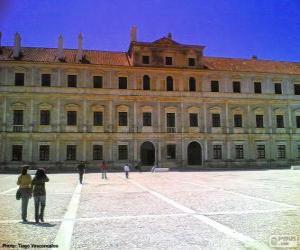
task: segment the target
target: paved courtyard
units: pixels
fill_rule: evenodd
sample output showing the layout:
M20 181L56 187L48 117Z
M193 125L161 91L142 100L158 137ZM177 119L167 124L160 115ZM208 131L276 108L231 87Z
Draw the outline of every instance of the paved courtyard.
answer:
M54 246L58 245L60 249L223 249L281 249L273 247L289 243L292 249L300 249L300 242L295 242L295 237L300 238L300 171L294 170L268 170L266 171L233 171L199 172L137 173L130 173L130 179L125 179L123 173L108 173L108 180L101 180L100 174L93 173L85 175L83 186L78 183L78 176L74 174L49 174L50 181L47 185L47 201L44 224L35 224L31 222L24 224L20 222L20 202L15 200L16 184L17 175L0 175L0 249L22 248L32 249L31 244ZM29 220L34 221L33 199L29 205Z

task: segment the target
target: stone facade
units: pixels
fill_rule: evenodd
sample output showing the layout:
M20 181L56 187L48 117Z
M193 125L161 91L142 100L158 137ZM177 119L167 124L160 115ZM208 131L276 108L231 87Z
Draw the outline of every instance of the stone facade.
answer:
M81 160L87 161L90 167L96 167L103 160L108 161L111 167L117 167L127 162L134 164L140 161L144 165L160 164L160 166L205 168L210 167L284 167L300 163L300 98L296 89L300 83L300 67L295 63L276 62L253 59L233 59L211 58L203 56L204 46L183 45L174 41L170 35L151 43L136 42L136 35L132 34L129 51L125 53L70 50L59 49L59 57L55 49L19 48L19 57L14 56L15 47L2 47L0 55L0 168L14 168L26 163L49 168L71 168ZM51 77L50 86L43 86L43 74ZM70 87L71 81L67 75L76 76L75 87ZM260 83L262 93L255 93L255 83ZM42 111L47 111L46 121L42 122ZM18 77L24 77L24 84L18 84ZM72 116L75 112L75 124L71 125ZM171 58L171 65L166 65L167 57ZM94 86L98 76L100 88ZM213 84L217 85L218 91L213 93ZM275 94L275 83L281 91Z

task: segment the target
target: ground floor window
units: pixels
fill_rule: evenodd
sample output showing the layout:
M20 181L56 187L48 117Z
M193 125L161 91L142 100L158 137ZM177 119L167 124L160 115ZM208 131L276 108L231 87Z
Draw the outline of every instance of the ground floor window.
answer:
M244 152L243 145L235 145L236 159L244 159Z
M167 145L167 159L176 159L176 145L174 144L171 144Z
M257 145L257 158L260 159L264 159L265 157L265 145Z
M67 160L76 160L76 145L67 145Z
M93 145L93 160L102 160L103 158L103 146L101 145Z
M222 145L213 145L213 159L222 159Z
M119 160L127 160L128 158L128 146L126 145L119 145L118 148L118 154Z
M298 153L297 158L299 158L300 160L300 145L298 145L298 150L297 151Z
M50 146L48 145L40 145L39 150L39 160L42 161L49 161L50 150Z
M286 157L286 150L285 145L278 145L277 148L277 158L280 159L285 159Z
M22 161L22 156L23 146L21 145L12 145L12 161Z

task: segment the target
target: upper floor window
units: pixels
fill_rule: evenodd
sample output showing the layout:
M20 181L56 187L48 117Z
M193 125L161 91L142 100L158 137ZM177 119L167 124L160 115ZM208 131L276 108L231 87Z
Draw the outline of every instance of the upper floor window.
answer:
M190 123L190 127L198 127L198 114L196 113L190 113L189 116Z
M211 81L211 92L219 92L219 82L214 80L215 81Z
M165 65L171 65L174 63L172 61L172 57L165 57Z
M167 159L176 159L176 145L174 144L171 144L167 145Z
M296 128L300 128L300 116L296 116Z
M67 125L70 126L76 126L77 124L77 112L75 111L67 111Z
M284 128L284 116L282 115L276 115L276 120L277 128Z
M41 77L41 86L46 87L50 87L51 85L51 74L42 74Z
M220 114L212 114L212 127L220 127L221 126L220 121Z
M39 150L39 160L42 161L49 161L50 151L50 146L48 145L40 145Z
M40 125L50 125L50 110L41 110L40 113Z
M143 126L152 126L152 116L151 112L143 112Z
M120 112L118 113L119 115L119 126L128 126L127 112Z
M13 125L23 125L23 110L14 110L13 113Z
M170 76L168 76L166 80L167 82L167 91L173 91L174 89L173 82L173 78Z
M175 113L167 113L167 127L170 128L175 128Z
M300 95L300 84L294 84L294 94L296 95Z
M196 91L196 81L194 77L190 77L189 80L189 91Z
M12 161L22 161L22 157L23 147L22 145L12 145Z
M254 82L254 93L262 93L262 91L261 82Z
M233 84L233 92L236 93L240 93L241 91L241 83L238 81L234 81Z
M96 88L102 88L103 86L103 77L101 76L93 76L93 87Z
M195 66L196 62L195 58L188 58L188 66Z
M144 75L143 78L143 90L150 90L150 77L148 75Z
M95 111L94 114L94 121L93 125L96 126L103 126L103 112L99 111Z
M259 128L263 128L264 126L263 115L256 115L256 127Z
M15 73L15 86L24 86L25 76L25 74L23 73Z
M235 114L234 117L234 127L242 127L242 115L240 114Z
M119 77L119 89L127 89L127 77Z
M77 75L68 75L67 80L68 78L68 87L77 87Z
M275 94L282 94L282 90L281 83L275 83L274 86L274 90Z
M150 57L145 55L143 55L142 58L142 63L145 64L150 64Z

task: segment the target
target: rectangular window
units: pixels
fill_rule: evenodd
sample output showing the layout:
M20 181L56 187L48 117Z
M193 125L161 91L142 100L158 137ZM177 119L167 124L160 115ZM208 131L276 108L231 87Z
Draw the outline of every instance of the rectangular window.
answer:
M282 115L276 115L276 120L277 128L284 128L284 116Z
M212 127L220 127L221 126L220 121L220 114L212 114Z
M262 93L262 91L261 82L254 82L254 93Z
M165 57L165 65L172 65L172 57Z
M188 65L191 66L195 66L196 63L194 62L196 62L195 58L188 58Z
M176 145L174 144L171 144L167 145L167 159L176 159Z
M40 145L39 150L39 160L42 161L49 161L50 150L50 146L48 145Z
M94 115L94 120L93 125L96 126L103 126L103 112L97 111L93 113Z
M67 125L70 126L76 126L77 124L77 112L75 111L67 111Z
M15 86L24 86L25 76L25 74L23 73L15 73Z
M175 128L175 113L167 113L167 127L170 127Z
M13 113L13 125L24 125L23 120L23 110L14 110Z
M12 145L12 161L22 161L22 156L23 146L21 145Z
M93 160L103 160L103 146L101 145L93 145Z
M142 63L145 64L150 64L150 57L148 56L144 56L146 55L142 56Z
M234 81L233 84L233 92L236 93L240 93L241 91L241 85L239 81Z
M277 148L277 158L280 159L285 159L286 157L286 149L285 145L278 145Z
M282 94L282 90L281 83L275 83L274 86L274 90L275 94Z
M211 81L211 92L219 92L219 82L217 81Z
M152 126L152 113L150 112L143 112L143 126Z
M265 145L257 145L257 159L265 159Z
M68 87L77 87L77 75L68 75L67 77L68 83Z
M50 110L40 110L40 125L50 125Z
M300 95L300 84L294 84L294 94L296 95Z
M42 74L41 77L41 86L46 87L50 87L51 85L51 74Z
M222 145L213 145L213 159L222 159Z
M244 159L244 152L243 145L235 145L236 160L237 159Z
M118 113L119 115L119 126L128 126L127 112L120 112Z
M189 116L190 123L190 127L198 127L198 114L196 113L190 113Z
M102 76L93 76L93 87L96 88L102 88L103 83L103 79Z
M127 160L128 158L128 146L126 145L119 145L118 148L118 156L119 158L117 159L122 160Z
M300 128L300 116L296 116L296 128Z
M235 114L234 117L234 127L242 127L242 115L240 114Z
M76 145L67 145L67 154L66 159L69 160L76 160Z
M127 89L127 77L119 77L119 89Z
M263 128L264 126L263 115L256 115L256 127L259 128Z

